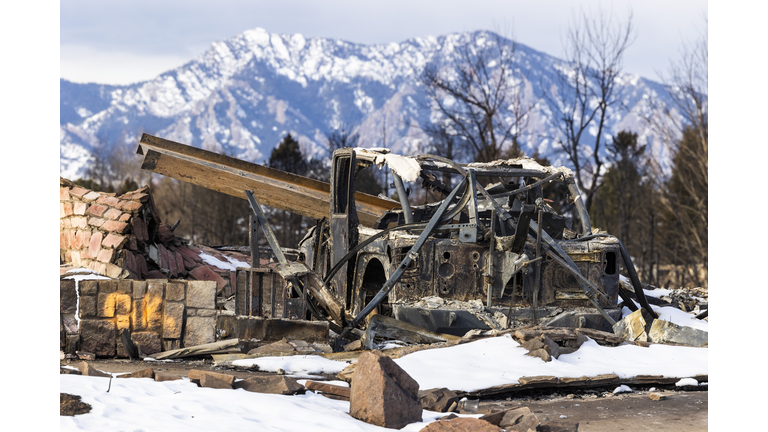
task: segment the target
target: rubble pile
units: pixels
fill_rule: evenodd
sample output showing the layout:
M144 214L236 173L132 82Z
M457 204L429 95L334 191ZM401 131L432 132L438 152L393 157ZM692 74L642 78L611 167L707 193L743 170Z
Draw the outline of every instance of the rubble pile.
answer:
M250 266L250 257L235 251L220 251L203 246L197 247L188 244L186 240L174 236L172 228L162 222L148 186L120 195L89 190L60 177L60 262L71 266L88 268L102 275L115 279L132 279L136 280L180 278L215 281L217 286L217 293L227 297L234 292L234 269L238 266Z

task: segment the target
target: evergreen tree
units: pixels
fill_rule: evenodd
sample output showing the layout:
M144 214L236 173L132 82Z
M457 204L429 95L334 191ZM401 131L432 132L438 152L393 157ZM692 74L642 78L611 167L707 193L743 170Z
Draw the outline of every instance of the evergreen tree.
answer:
M310 166L302 154L298 141L289 134L272 150L268 164L269 167L299 175L306 176L309 172ZM292 248L297 247L299 241L303 236L305 230L309 222L308 218L282 210L273 210L270 222L273 226L277 238L280 243L281 247L288 247Z

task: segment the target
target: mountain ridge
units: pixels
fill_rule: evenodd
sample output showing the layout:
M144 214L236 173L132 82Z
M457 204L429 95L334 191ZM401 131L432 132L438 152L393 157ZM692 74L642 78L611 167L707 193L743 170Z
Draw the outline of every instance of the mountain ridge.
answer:
M307 156L318 157L327 152L325 134L346 124L355 126L361 147L389 147L395 152L412 153L424 150L429 140L419 126L429 121L431 113L425 110L426 97L418 79L427 64L433 63L445 68L455 63L457 51L468 43L495 38L493 32L481 31L409 39L399 43L369 45L318 37L306 38L299 34L272 34L258 28L212 44L210 48L188 62L153 79L128 85L80 84L61 79L60 172L63 177L83 177L95 156L113 151L117 147L134 147L142 131L254 162L262 162L287 132L295 136ZM624 102L628 109L609 122L607 130L611 136L624 128L637 132L641 139L653 143L653 134L642 119L645 99L664 96L667 92L661 84L635 75L623 74L620 78L627 83ZM525 73L526 97L534 98L548 82L552 84L557 68L565 67L565 61L515 42L516 65ZM529 154L536 150L557 164L566 164L553 145L557 130L552 108L541 102L531 114L532 126L523 142ZM387 140L382 142L385 129Z

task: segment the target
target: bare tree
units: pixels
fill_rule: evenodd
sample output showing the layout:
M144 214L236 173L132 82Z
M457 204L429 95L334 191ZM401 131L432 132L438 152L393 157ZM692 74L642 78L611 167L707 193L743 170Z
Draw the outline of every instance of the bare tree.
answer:
M671 64L668 74L659 74L662 81L667 87L674 103L669 107L657 100L652 102L649 120L652 127L671 151L673 164L670 175L664 175L667 170L655 164L656 177L664 180L658 187L662 192L659 197L660 208L665 234L663 243L668 261L687 268L686 272L697 285L704 285L707 281L700 278L698 269L703 267L706 273L708 257L708 38L706 28L699 39L692 43L684 43L679 60Z
M595 18L582 10L569 29L564 44L567 67L558 70L557 87L551 86L544 96L554 109L560 134L559 145L573 166L577 184L586 195L585 205L589 208L599 187L601 171L604 161L601 152L606 124L615 109L620 105L622 88L618 79L621 72L624 54L635 38L631 12L626 23L617 22L612 14L600 10Z
M453 67L442 67L433 63L426 67L420 80L425 87L431 109L437 111L441 116L422 128L436 141L440 141L437 150L442 146L450 153L455 152L454 141L446 138L456 137L455 143L471 151L476 161L492 161L500 158L504 150L526 125L527 115L535 104L524 102L523 93L524 80L514 61L515 44L497 34L485 32L477 32L471 35L471 40L456 50L458 58Z

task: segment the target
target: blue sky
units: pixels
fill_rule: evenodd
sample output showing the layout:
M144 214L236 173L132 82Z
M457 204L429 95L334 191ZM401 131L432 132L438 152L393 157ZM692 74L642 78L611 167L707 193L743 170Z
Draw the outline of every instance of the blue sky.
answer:
M214 41L225 39L257 26L275 33L300 33L307 37L339 38L358 43L379 43L398 42L411 38L482 29L497 30L532 48L557 56L562 55L562 39L574 17L580 10L596 12L600 7L613 13L617 19L625 21L631 10L637 38L625 56L625 70L654 80L675 59L683 41L696 39L706 28L707 0L613 0L544 0L532 2L519 0L424 1L408 0L368 1L328 0L320 1L298 0L268 1L252 0L220 0L215 2L196 0L133 0L129 2L109 2L93 0L65 0L60 3L60 41L61 77L72 81L123 84L150 79L165 71L181 65L205 50Z

